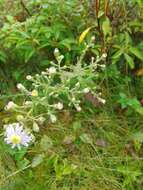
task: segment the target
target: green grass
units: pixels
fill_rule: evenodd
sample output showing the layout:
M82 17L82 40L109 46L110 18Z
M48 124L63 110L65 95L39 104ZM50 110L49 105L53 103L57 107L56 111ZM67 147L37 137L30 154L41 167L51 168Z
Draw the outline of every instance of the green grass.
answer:
M136 189L141 190L142 188L141 184L143 179L142 170L143 165L142 162L142 151L141 142L136 140L136 134L142 136L142 128L143 124L142 119L135 115L135 117L127 118L127 116L118 117L115 115L105 112L106 113L100 113L93 115L89 118L81 114L73 118L70 118L69 114L63 115L62 120L57 124L53 126L47 126L46 130L42 128L42 132L39 136L39 144L37 141L28 151L26 155L16 161L13 156L4 151L4 144L1 148L0 152L1 158L0 162L1 180L0 178L1 186L1 190L52 190L56 189L63 190L121 190L127 189L132 190ZM34 168L20 169L20 164L22 164L22 160L27 159L31 161L33 157L38 154L44 154L44 160ZM40 142L40 138L44 135L49 136L49 143L43 146ZM71 165L77 166L74 170L71 169ZM21 153L18 151L17 155Z

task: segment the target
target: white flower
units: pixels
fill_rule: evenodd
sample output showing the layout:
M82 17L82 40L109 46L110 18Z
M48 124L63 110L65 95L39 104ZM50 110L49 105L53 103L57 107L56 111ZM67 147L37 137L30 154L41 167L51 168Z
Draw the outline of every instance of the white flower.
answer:
M39 132L39 130L40 130L38 125L35 121L33 124L33 131L35 132Z
M57 119L55 115L51 114L50 117L51 122L54 123L58 120Z
M28 80L32 80L32 76L31 75L27 75L26 78Z
M87 94L88 92L89 94L90 89L88 87L83 89L83 93Z
M5 110L9 110L14 109L17 105L12 101L8 102L8 103L5 108Z
M63 104L60 102L59 102L53 106L55 107L55 108L59 110L62 110L63 108Z
M4 139L7 144L11 144L12 148L18 147L16 148L20 149L22 147L20 146L25 146L27 147L32 139L30 135L29 135L23 130L23 126L19 123L14 123L12 124L6 125L5 138L6 139Z
M56 72L56 68L54 67L50 67L48 70L49 74L55 74Z

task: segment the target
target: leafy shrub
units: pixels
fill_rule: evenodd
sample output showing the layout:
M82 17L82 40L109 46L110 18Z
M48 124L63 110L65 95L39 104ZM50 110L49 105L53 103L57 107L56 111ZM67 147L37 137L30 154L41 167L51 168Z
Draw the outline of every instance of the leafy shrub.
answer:
M27 8L30 12L32 8L32 10L35 12L30 14L33 16L28 16L26 20L22 22L18 21L16 17L9 15L5 16L6 20L2 28L0 33L1 45L0 55L1 65L1 69L4 78L5 73L7 73L7 77L13 78L18 81L27 69L32 72L49 65L49 60L53 60L53 50L57 47L64 53L67 64L74 61L75 57L80 53L80 48L77 44L77 37L79 33L85 24L85 9L83 9L84 4L78 4L80 3L76 0L72 1L63 1L63 4L59 3L56 1L49 2L37 1L31 1L26 4ZM17 65L17 69L15 72L15 65ZM10 69L7 72L7 67ZM80 19L83 18L83 20Z

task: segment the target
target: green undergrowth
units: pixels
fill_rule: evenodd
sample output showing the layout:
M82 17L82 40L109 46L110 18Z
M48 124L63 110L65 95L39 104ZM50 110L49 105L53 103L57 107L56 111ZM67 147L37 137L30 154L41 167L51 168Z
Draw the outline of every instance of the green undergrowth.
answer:
M26 155L23 149L12 153L6 148L4 144L1 144L0 149L1 158L0 162L1 177L0 181L1 185L1 190L45 190L53 189L71 190L69 189L78 190L109 190L111 189L116 190L125 189L132 190L137 189L141 190L141 184L143 179L142 172L142 144L143 138L142 129L143 123L139 116L129 117L122 116L120 117L105 111L91 116L83 116L81 113L72 118L67 111L63 116L61 120L56 125L46 126L42 130L38 137L40 139L27 151ZM28 164L32 162L32 166Z

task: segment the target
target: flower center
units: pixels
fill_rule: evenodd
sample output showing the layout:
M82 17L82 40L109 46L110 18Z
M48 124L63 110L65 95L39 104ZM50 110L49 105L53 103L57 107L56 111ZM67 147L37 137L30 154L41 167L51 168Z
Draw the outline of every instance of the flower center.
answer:
M21 137L17 135L12 135L11 138L11 142L14 144L20 144L21 142Z

